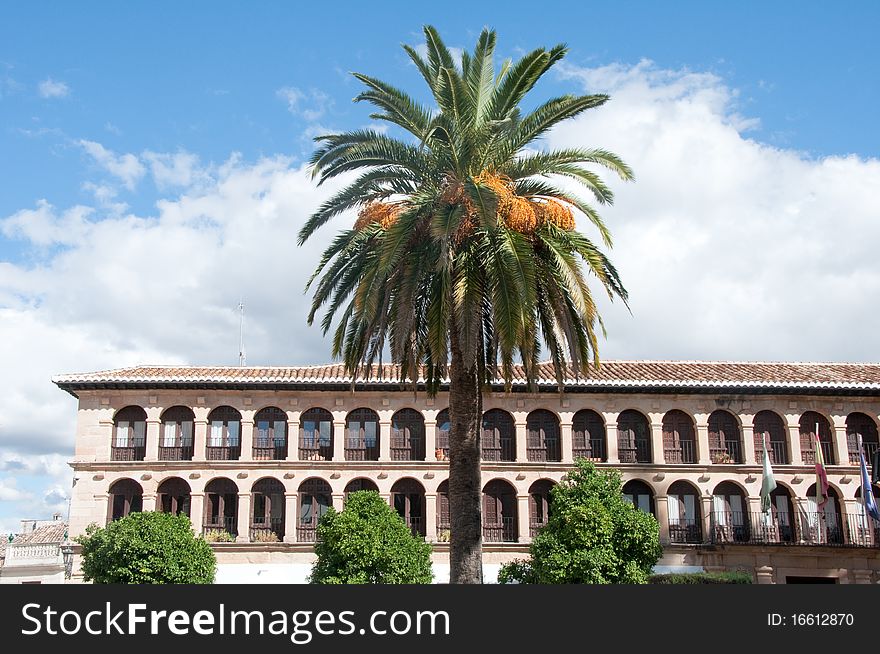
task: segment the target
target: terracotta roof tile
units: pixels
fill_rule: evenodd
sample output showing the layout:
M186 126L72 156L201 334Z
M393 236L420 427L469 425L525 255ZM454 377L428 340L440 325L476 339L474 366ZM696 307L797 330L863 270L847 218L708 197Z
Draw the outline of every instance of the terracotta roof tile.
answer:
M13 545L22 544L53 543L60 543L64 541L64 536L67 531L68 526L66 522L53 522L52 524L44 525L34 530L18 534L12 542Z
M629 361L607 360L598 369L591 369L588 375L576 376L570 367L566 372L566 387L636 388L746 388L880 390L880 363L832 363L681 361ZM69 391L94 385L146 385L154 387L185 384L232 385L254 385L349 384L353 380L341 364L286 367L216 367L144 366L55 376L52 381L62 388ZM359 373L357 383L365 385L400 382L400 370L397 365L372 366L369 375ZM556 380L552 364L544 363L539 366L538 380L541 385L555 385ZM526 381L521 365L514 369L514 386L524 386Z

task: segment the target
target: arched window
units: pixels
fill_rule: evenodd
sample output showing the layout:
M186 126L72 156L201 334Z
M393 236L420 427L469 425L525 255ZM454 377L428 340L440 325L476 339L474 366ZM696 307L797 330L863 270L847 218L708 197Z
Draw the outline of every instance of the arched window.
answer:
M878 523L868 516L863 508L862 508L849 516L847 521L849 528L849 542L855 545L862 546L875 547L880 544L880 523ZM856 490L855 499L862 504L862 489L861 487ZM872 492L877 502L877 493Z
M636 410L626 410L619 414L617 425L619 462L624 463L652 463L652 453L650 433L650 429L647 418Z
M769 524L774 530L770 532L771 542L793 542L795 538L794 504L790 493L784 486L778 485L771 493L771 517L767 517L765 513L758 522L763 525Z
M665 459L666 463L695 464L697 459L695 433L693 420L681 410L671 410L664 415L663 422L663 438Z
M556 462L561 461L560 430L558 418L550 411L539 409L530 413L527 418L527 461L543 461Z
M713 509L712 518L714 543L748 543L750 538L748 508L747 499L741 488L732 482L726 481L717 485L713 493Z
M878 430L875 421L864 413L855 412L848 415L846 421L846 426L849 461L852 465L860 465L858 445L859 439L861 439L866 465L870 469L873 463L873 457L878 448Z
M420 412L407 408L396 412L392 417L391 432L391 459L405 461L425 461L425 431L424 418Z
M372 480L365 478L357 478L348 482L344 490L344 501L347 501L349 494L360 491L368 491L379 492L378 486Z
M146 427L146 412L141 406L127 406L116 413L114 420L114 428L111 452L111 461L143 461L145 457Z
M131 479L120 479L112 484L109 489L109 520L114 521L130 514L142 511L142 497L143 493L141 485L137 482Z
M398 480L392 487L391 494L391 505L404 520L414 536L424 537L426 533L424 516L426 512L425 507L426 500L423 486L416 480L408 478Z
M819 507L816 500L816 484L814 483L808 488L806 497L802 504L803 510L799 512L800 522L800 534L801 540L814 545L842 545L844 541L839 497L834 487L829 487L827 500L823 506Z
M332 505L332 493L330 485L322 479L316 478L310 478L301 483L299 487L299 520L296 539L300 542L316 542L316 530L321 517L325 514Z
M267 407L256 413L254 420L253 455L254 460L283 460L287 458L287 414L277 407Z
M654 494L650 486L641 480L631 480L623 486L622 491L624 499L628 501L638 509L646 513L656 515L655 509Z
M515 431L513 417L508 413L500 409L491 409L483 414L480 446L482 461L516 461Z
M333 420L331 413L323 408L311 408L302 414L300 420L299 453L299 459L305 461L332 460L333 454L333 441L334 437Z
M193 436L194 414L190 408L182 406L175 406L165 410L161 415L162 429L159 447L159 459L166 461L188 461L193 459Z
M449 442L450 420L448 409L445 409L437 415L435 430L435 459L439 461L442 460L448 460L449 454Z
M208 437L206 447L206 459L211 460L238 460L240 456L240 438L241 416L236 409L226 406L222 406L212 410L208 417Z
M586 459L600 462L607 461L606 454L606 432L603 419L597 412L590 410L582 410L575 413L572 423L572 437L573 457Z
M226 478L217 478L212 480L206 485L205 490L203 527L205 532L225 532L232 536L238 536L238 487L234 482Z
M816 463L816 433L817 426L823 460L825 465L832 465L836 463L834 455L833 441L830 426L826 418L817 412L807 411L801 417L799 423L802 459L805 465L811 465Z
M710 459L715 464L742 464L744 460L740 431L736 419L730 412L722 410L716 410L709 416L708 423Z
M534 538L540 529L547 524L551 510L551 490L555 485L554 481L543 479L537 481L532 484L529 490L530 522L530 536Z
M439 542L448 542L450 533L451 523L450 517L448 480L445 480L438 486L436 498L437 504L436 510L437 528L437 537Z
M788 465L790 461L785 426L781 417L773 411L764 410L757 413L754 418L753 424L756 461L760 463L763 462L763 435L766 435L768 451L771 464Z
M670 541L674 543L702 543L702 520L699 491L692 485L683 481L676 481L670 487L667 494L667 504L668 508Z
M252 486L252 503L250 533L250 541L255 542L278 542L283 541L285 533L285 490L283 484L275 478L262 478Z
M379 418L375 412L366 408L359 408L348 414L346 421L345 459L349 461L379 461Z
M190 518L191 496L191 490L189 484L184 480L178 477L172 477L162 481L157 490L157 510L175 515L185 515Z
M483 534L485 542L518 542L517 500L516 492L512 485L503 480L496 479L487 483L483 491L484 510L483 517Z

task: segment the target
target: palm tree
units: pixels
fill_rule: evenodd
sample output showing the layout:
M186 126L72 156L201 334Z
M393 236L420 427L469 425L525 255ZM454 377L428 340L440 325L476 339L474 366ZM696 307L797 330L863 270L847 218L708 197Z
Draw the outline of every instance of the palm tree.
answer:
M611 238L596 209L570 188L585 188L600 205L612 202L612 193L599 176L584 166L595 163L629 180L633 173L615 154L599 149L534 150L536 141L556 124L608 101L605 95L566 95L548 100L526 114L518 106L537 81L566 54L565 46L536 50L495 70L495 32L485 29L471 54L464 52L456 62L434 28L425 26L427 57L408 46L402 46L429 87L437 108L425 106L394 86L363 74L353 74L367 87L356 99L379 108L371 117L403 129L404 139L367 129L321 136L310 163L319 183L354 172L359 174L314 212L299 233L300 245L334 216L357 208L359 216L351 229L343 230L327 248L306 289L314 288L309 324L326 304L322 324L325 334L335 325L332 350L355 376L376 375L386 350L403 381L423 382L429 394L448 384L450 427L449 475L451 583L482 583L480 444L483 388L502 380L509 390L517 361L530 385L536 382L542 345L551 360L560 391L566 376L585 374L588 367L599 364L595 326L603 327L585 275L594 275L610 297L626 300L626 292L611 261L587 236L575 230L575 212L583 214L609 248Z

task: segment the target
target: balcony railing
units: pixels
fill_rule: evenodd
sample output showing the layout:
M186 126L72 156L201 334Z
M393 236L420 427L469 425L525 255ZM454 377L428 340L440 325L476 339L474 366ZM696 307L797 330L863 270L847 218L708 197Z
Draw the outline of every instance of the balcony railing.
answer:
M579 447L575 446L572 453L574 458L582 458L594 461L603 461L606 459L605 448L605 443L604 439L589 439L584 442L584 447Z
M502 439L497 444L493 443L488 444L481 442L481 459L484 461L516 461L515 445L513 439Z
M160 446L158 454L159 456L159 460L168 461L189 461L193 459L193 447L191 443L187 445L175 446Z
M696 450L694 441L683 440L674 445L668 445L664 447L665 461L671 464L692 464L696 463Z
M769 449L768 451L771 464L776 465L789 465L787 449L787 445L785 441L768 441ZM763 461L763 448L760 441L759 435L756 434L755 443L755 452L756 460L760 465Z
M111 448L111 461L143 461L145 457L145 439L139 439L137 440L130 440L125 444L114 444Z
M369 445L365 440L347 439L344 454L346 461L379 461L379 450L378 441L370 441Z
M250 538L251 542L278 542L283 541L285 533L285 522L283 518L277 517L253 516L250 528Z
M206 446L206 460L239 460L241 450L240 445L235 445L233 446Z
M546 521L540 523L534 522L530 522L530 537L534 538L536 536L540 529L544 527L547 524Z
M203 531L216 530L225 531L233 536L238 536L237 521L237 516L210 516L205 519L203 526Z
M420 516L407 516L409 517L404 517L404 519L413 536L425 538L426 532L424 519Z
M395 461L423 461L425 458L425 442L421 439L413 439L408 443L401 441L396 442L392 439L392 444L390 450L391 459Z
M821 441L820 444L822 450L822 454L825 465L834 465L835 463L833 448L833 444L829 442ZM815 449L802 449L802 458L804 465L811 465L816 463Z
M618 449L619 459L620 463L651 463L650 451L651 441L647 439L637 439L634 441L625 441L619 442Z
M828 546L839 547L880 547L880 526L862 513L842 514L807 513L799 512L795 515L774 513L768 514L760 512L747 513L727 512L723 514L714 512L711 516L711 544L748 545Z
M671 543L698 544L703 542L702 528L700 522L695 518L678 518L669 520L669 535Z
M255 439L253 445L253 460L285 460L287 457L287 449L286 442L282 441L276 441L272 439Z
M873 457L879 446L878 443L873 443L863 442L862 447L865 455L866 465L870 471L872 467ZM849 450L849 461L851 465L859 465L860 462L858 449L857 448Z
M515 521L514 517L509 517L501 516L501 524L490 524L484 523L483 528L483 537L485 542L517 542L518 538Z
M297 528L297 541L302 542L311 543L316 542L317 536L317 524L310 522L308 523L301 523Z
M561 448L558 440L548 440L541 446L529 446L527 449L527 460L534 462L556 462L561 461Z
M722 447L717 447L710 448L710 459L713 464L739 464L743 463L741 443L735 441L726 441Z
M299 460L304 461L317 461L332 460L333 454L332 444L327 441L322 441L311 439L300 439L299 446Z

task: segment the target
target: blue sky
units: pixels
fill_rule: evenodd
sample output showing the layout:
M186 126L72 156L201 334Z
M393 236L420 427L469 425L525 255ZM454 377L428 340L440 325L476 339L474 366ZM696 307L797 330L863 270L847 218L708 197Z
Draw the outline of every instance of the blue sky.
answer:
M878 361L880 272L874 245L880 238L880 133L875 126L880 97L880 4L797 2L558 3L489 5L447 1L439 11L421 3L28 3L0 4L0 362L0 532L66 506L76 402L50 382L52 375L144 363L236 364L238 351L238 300L245 299L247 363L283 365L327 362L330 348L317 329L306 327L303 285L332 229L301 250L294 243L299 225L331 190L315 187L304 168L315 134L370 125L369 109L350 101L361 90L348 71L371 73L423 97L423 88L399 44L420 45L422 24L435 24L449 46L471 48L484 25L497 29L499 59L564 41L571 49L563 65L543 79L528 104L561 93L608 92L612 101L547 135L545 146L607 146L635 169L635 184L608 180L616 192L615 205L602 210L616 240L612 256L630 293L632 314L615 305L601 305L609 335L600 346L603 358Z

